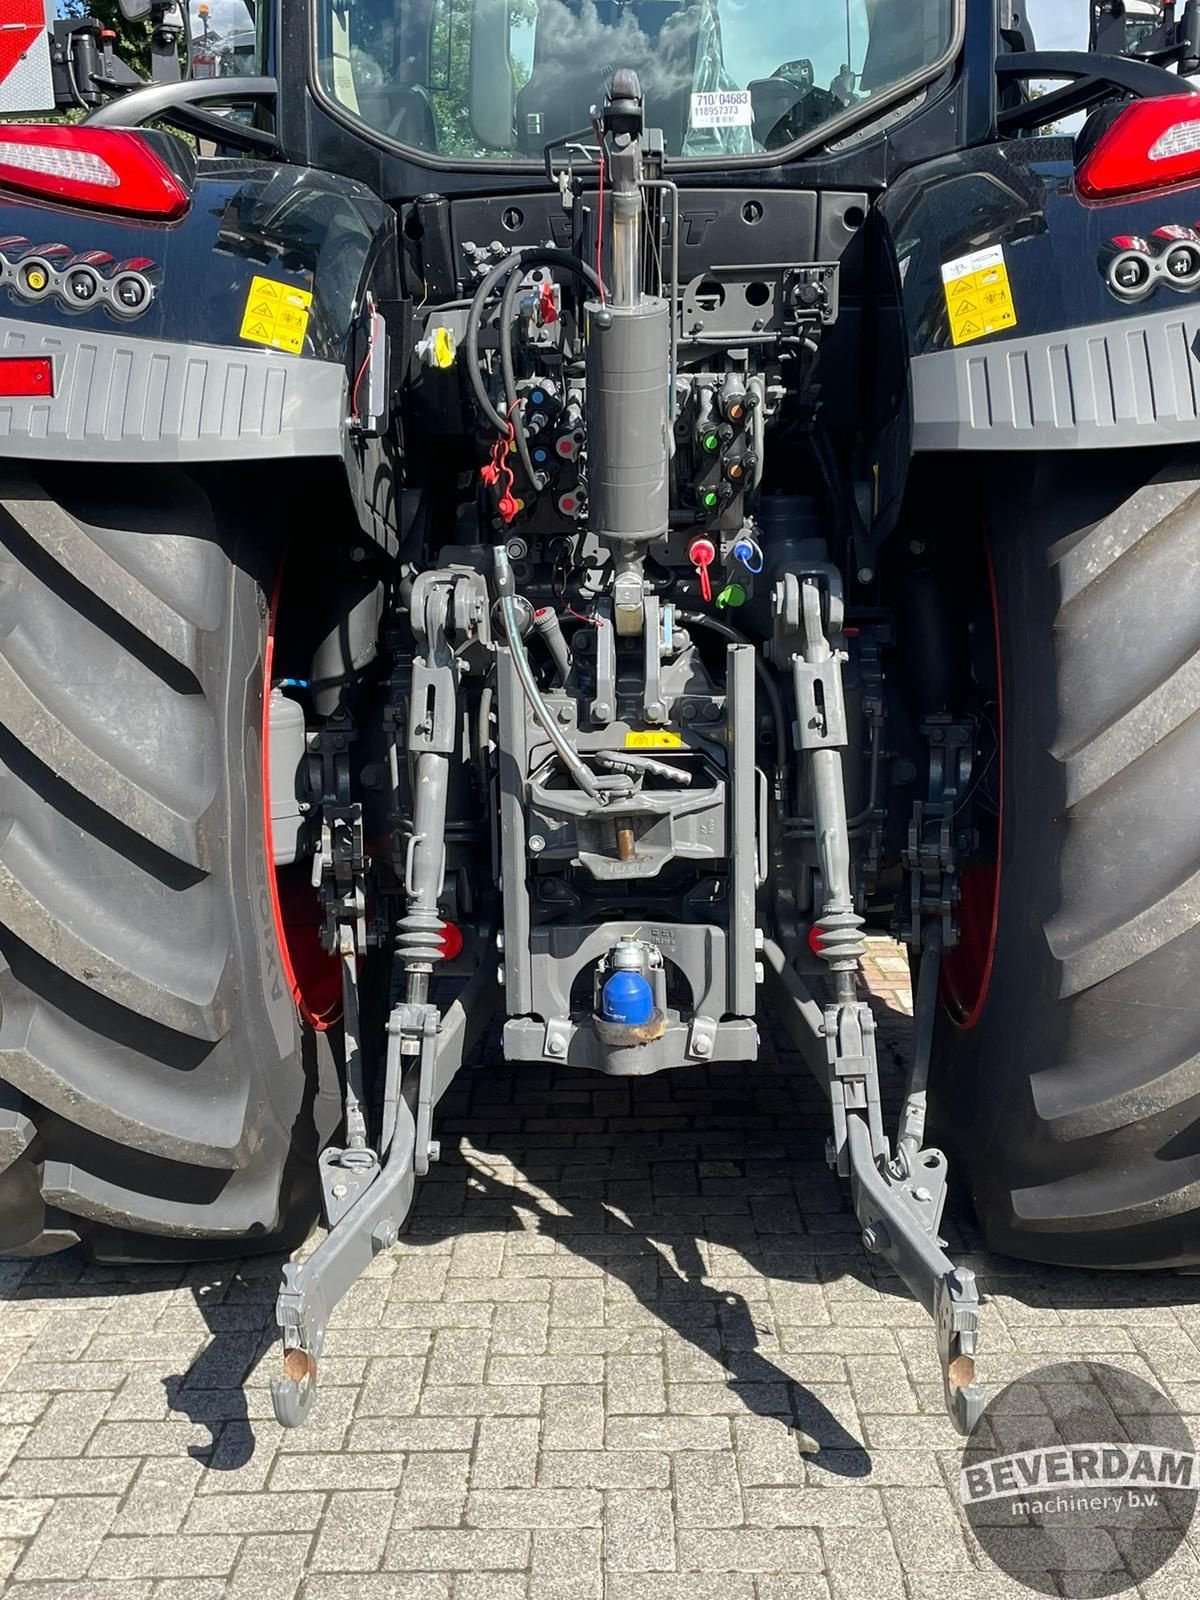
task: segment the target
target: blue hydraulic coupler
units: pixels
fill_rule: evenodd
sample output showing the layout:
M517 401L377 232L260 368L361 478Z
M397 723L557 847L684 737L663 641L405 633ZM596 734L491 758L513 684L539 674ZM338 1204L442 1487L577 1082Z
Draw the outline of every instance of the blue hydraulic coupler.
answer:
M617 970L605 981L601 994L601 1016L606 1022L629 1026L643 1026L653 1019L655 1008L652 987L647 978L639 972Z

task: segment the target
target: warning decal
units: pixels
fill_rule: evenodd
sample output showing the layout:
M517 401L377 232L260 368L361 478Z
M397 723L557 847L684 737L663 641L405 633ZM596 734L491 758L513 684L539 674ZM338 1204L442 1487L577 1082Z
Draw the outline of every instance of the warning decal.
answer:
M240 338L296 354L301 352L312 305L312 293L262 276L255 276L252 280L240 329Z
M683 747L683 739L679 733L663 729L627 730L625 737L625 748L630 749L679 749Z
M996 245L945 264L941 268L953 343L958 346L1017 325L1017 315L1002 245Z

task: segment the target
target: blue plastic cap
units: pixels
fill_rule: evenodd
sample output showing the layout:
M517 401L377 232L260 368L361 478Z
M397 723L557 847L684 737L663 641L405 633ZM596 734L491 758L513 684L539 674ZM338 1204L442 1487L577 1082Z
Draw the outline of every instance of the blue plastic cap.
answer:
M648 979L639 973L618 971L612 974L604 983L601 995L601 1016L607 1022L631 1026L640 1026L652 1021L655 1007L652 988Z

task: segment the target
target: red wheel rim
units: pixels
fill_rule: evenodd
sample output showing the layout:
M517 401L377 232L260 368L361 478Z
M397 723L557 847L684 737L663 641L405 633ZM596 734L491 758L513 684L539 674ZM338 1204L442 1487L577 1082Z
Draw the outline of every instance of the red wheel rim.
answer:
M942 957L940 986L941 998L952 1020L963 1030L975 1027L986 1003L994 965L1000 905L1004 795L1004 725L999 620L994 568L989 544L984 543L996 664L997 704L997 766L998 820L994 862L977 862L963 871L960 884L961 896L957 909L959 942Z
M270 787L269 730L270 702L276 623L280 586L278 582L270 607L264 657L262 740L262 779L265 842L273 921L282 959L284 978L304 1021L318 1031L326 1031L339 1020L341 1007L341 976L338 961L321 946L319 927L319 902L311 884L309 865L305 861L274 868L273 833Z

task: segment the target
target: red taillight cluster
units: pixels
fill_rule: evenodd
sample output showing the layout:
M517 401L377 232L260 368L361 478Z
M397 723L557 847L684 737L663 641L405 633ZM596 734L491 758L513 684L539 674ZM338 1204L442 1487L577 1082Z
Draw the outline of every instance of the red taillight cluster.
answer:
M187 187L138 133L129 130L95 129L80 125L0 125L0 188L48 200L162 221L174 220L186 213L190 198Z
M54 392L52 359L47 357L0 356L0 397L11 398L51 398Z
M1200 94L1180 94L1133 102L1107 123L1098 137L1086 124L1080 136L1081 153L1076 170L1076 190L1085 200L1102 201L1200 182Z

